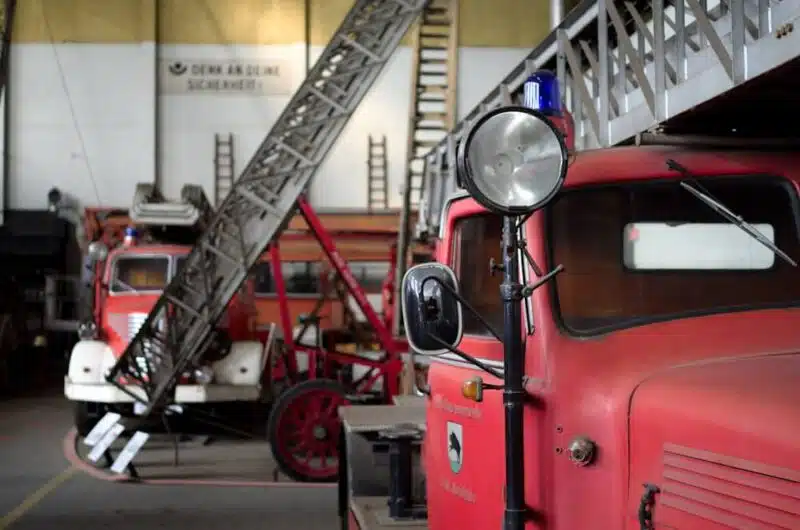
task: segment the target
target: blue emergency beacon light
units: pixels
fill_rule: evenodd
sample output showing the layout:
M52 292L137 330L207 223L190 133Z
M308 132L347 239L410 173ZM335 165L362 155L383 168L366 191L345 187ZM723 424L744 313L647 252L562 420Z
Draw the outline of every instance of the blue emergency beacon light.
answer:
M561 96L559 82L556 75L549 71L545 70L539 70L530 76L523 85L523 106L538 111L547 116L562 116Z
M124 234L124 239L123 244L126 246L132 246L136 245L138 237L138 233L135 227L130 226L126 228Z

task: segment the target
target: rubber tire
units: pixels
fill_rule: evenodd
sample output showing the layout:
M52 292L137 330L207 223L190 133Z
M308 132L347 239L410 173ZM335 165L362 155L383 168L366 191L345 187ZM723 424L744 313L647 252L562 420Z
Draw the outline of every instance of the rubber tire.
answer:
M287 389L281 393L273 405L269 418L267 428L267 438L275 461L278 465L281 472L297 482L337 482L338 474L326 479L316 479L296 472L293 468L276 449L279 437L278 424L281 415L294 399L312 389L330 389L345 397L346 393L344 389L338 382L328 379L314 379L299 383Z

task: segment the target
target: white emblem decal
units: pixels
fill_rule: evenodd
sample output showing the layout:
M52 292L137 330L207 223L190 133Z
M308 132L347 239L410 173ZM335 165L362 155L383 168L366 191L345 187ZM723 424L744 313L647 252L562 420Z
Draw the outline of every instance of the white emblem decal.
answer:
M463 432L462 425L457 423L447 421L447 451L451 469L454 473L458 473L461 469L463 460Z

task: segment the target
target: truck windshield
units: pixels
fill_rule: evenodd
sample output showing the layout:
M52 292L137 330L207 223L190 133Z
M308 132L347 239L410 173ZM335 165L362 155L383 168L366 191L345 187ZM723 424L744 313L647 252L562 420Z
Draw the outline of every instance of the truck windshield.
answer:
M169 258L165 256L123 256L116 259L112 273L111 291L115 293L147 291L160 291L167 285L169 266Z
M797 305L800 301L800 271L734 225L727 222L682 187L677 180L665 181L648 181L565 190L549 208L547 224L551 265L563 264L566 270L554 281L556 314L567 331L577 334L591 334L658 321L721 312ZM791 256L800 256L798 237L797 196L794 187L783 179L762 176L704 178L700 180L706 190Z

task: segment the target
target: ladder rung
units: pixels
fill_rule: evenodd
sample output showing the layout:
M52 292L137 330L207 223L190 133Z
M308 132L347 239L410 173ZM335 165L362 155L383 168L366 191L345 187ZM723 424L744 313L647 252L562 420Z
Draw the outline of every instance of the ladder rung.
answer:
M441 93L445 92L448 88L448 84L417 84L417 90L419 91L421 90L425 92L434 93Z
M179 307L183 310L191 314L197 318L201 318L202 316L198 311L186 304L182 301L168 293L164 294L169 301L169 302Z
M417 99L418 102L429 103L437 103L446 104L447 102L445 95L437 91L437 92L428 93L423 91L418 90Z
M216 255L234 265L239 267L243 266L242 261L238 259L229 255L213 245L212 245L204 241L200 243L203 249L208 251Z
M452 23L448 20L434 20L428 19L423 22L423 27L429 27L436 28L449 27Z
M435 112L427 111L425 112L417 112L416 115L418 119L425 120L447 120L447 112Z
M233 189L237 192L237 193L250 202L258 206L263 210L277 217L282 217L283 213L277 208L251 191L243 187Z

